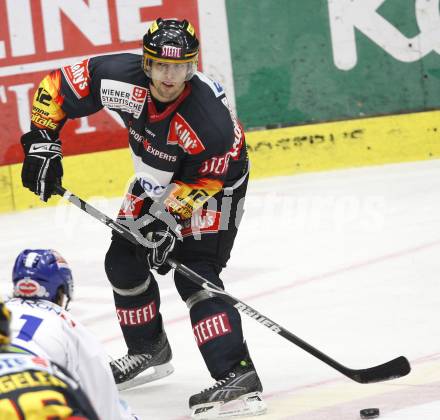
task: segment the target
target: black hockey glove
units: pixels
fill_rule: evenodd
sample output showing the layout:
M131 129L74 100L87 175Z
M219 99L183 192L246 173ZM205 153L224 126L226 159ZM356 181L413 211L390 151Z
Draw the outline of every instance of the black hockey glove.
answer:
M39 196L42 201L47 201L54 193L54 189L56 185L61 185L61 180L63 175L61 143L58 138L51 138L47 130L34 130L24 134L21 138L21 142L25 156L21 174L23 186L27 188Z
M141 258L146 258L150 268L155 270L162 275L166 274L171 268L165 261L174 248L176 241L182 239L180 231L181 227L178 223L173 229L164 222L160 220L156 220L148 226L149 230L146 234L146 239L148 242L148 247L142 246L140 248L138 254Z
M173 250L177 239L181 239L181 235L180 230L181 226L177 225L174 230L173 230L162 221L157 220L155 230L148 232L145 238L153 245L148 251L147 258L151 268L156 269L159 274L166 274L170 268L168 264L165 264L166 259Z

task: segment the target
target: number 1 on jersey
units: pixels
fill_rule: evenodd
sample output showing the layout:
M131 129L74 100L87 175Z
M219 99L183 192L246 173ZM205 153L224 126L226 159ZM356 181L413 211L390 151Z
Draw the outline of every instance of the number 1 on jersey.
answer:
M29 315L24 314L19 318L25 320L25 322L18 335L17 338L27 342L31 341L36 331L40 325L42 323L43 319Z

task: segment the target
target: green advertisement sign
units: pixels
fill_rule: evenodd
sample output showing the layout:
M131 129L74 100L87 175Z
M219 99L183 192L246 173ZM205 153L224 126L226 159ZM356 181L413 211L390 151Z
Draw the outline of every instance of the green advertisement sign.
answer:
M226 0L234 77L237 111L247 129L261 127L296 124L418 111L438 108L440 104L440 19L439 0L254 0L250 1Z

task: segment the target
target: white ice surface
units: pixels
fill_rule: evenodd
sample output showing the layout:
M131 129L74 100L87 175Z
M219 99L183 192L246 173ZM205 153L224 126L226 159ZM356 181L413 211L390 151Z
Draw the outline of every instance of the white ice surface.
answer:
M412 373L407 377L380 384L361 385L353 382L297 347L243 315L245 335L264 387L264 395L270 411L259 419L324 420L358 420L360 408L380 407L383 420L439 420L440 411L440 161L424 162L276 178L251 183L244 217L229 265L222 275L228 291L311 344L348 367L363 368L382 363L403 354L412 362ZM76 298L71 311L101 339L110 355L117 357L126 352L115 314L111 292L103 268L103 258L109 243L110 230L71 205L0 216L0 282L2 295L10 291L11 268L16 255L24 248L55 248L68 260L74 273ZM124 392L123 396L143 419L175 420L188 418L187 400L190 395L212 384L194 341L185 304L179 299L170 275L159 279L166 330L174 352L175 374L158 382ZM116 214L120 200L94 199L93 204L111 216Z

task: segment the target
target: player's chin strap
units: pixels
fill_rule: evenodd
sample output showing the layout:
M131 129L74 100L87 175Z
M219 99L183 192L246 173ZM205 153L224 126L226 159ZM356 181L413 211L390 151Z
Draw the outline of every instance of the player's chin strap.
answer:
M168 258L167 263L178 272L199 286L215 295L220 297L243 313L249 316L273 332L281 336L292 343L298 346L307 352L351 379L360 383L367 383L378 382L398 378L407 375L411 369L409 362L405 357L401 356L396 358L381 365L363 369L351 369L341 364L306 342L248 305L228 293L173 258ZM123 225L110 218L83 200L61 186L57 186L55 192L63 197L79 208L111 228L127 240L137 245L141 244L145 245L145 238L137 231L132 231Z
M70 307L69 307L71 300L70 298L66 297L66 302L64 306L64 308L66 311L70 311Z

